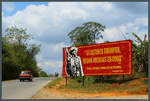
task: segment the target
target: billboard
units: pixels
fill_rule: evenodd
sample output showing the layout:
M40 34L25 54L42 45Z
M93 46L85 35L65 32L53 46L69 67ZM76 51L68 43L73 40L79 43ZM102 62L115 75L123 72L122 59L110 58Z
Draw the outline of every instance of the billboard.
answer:
M63 62L62 75L63 77L70 76L89 76L108 75L131 75L132 71L132 41L130 40L126 40L122 41L110 42L105 43L95 44L82 46L76 47L69 47L63 48Z

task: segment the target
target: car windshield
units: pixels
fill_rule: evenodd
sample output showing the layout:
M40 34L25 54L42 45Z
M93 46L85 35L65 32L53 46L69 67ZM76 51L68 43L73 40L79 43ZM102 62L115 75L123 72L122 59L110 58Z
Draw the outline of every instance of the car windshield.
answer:
M23 72L25 71L21 72L21 74L30 74L30 72Z

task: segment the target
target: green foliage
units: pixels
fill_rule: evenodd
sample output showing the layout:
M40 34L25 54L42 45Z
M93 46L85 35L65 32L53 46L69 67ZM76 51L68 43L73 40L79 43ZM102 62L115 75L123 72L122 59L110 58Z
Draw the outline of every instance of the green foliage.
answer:
M16 54L13 48L13 45L9 44L7 45L3 39L2 40L2 75L3 79L15 78L17 75L18 72L19 74L19 69L17 65L19 64L19 60L17 59Z
M59 81L60 83L61 78L57 78L55 79L46 86L48 87L52 87L56 85L56 83L57 85Z
M135 40L130 39L129 37L129 33L124 34L124 36L126 40L127 38L125 36L128 36L128 39L133 40L132 41L132 57L133 71L133 76L137 74L134 73L139 72L145 72L145 76L148 76L148 42L147 38L146 40L147 36L145 33L143 41L137 34L133 32L132 34L134 39Z
M40 71L39 73L39 77L48 77L47 73L43 71Z
M2 80L14 79L18 78L18 76L22 70L30 70L32 72L33 76L38 76L39 68L37 65L36 61L35 56L40 50L40 45L30 44L27 43L27 41L31 39L32 36L28 34L27 35L26 29L22 28L18 28L15 26L16 27L7 28L6 31L6 35L2 37L2 74Z
M54 77L54 74L50 74L52 73L48 74L48 77Z
M103 32L105 28L106 27L96 22L85 22L87 23L83 23L82 26L77 27L74 29L69 33L68 34L68 35L70 39L73 44L73 46L78 46L83 45L94 44L96 43L96 39L103 38L102 32Z
M137 34L133 33L132 34L135 38L135 42L134 40L132 45L133 47L132 48L133 52L132 50L133 56L134 66L137 68L139 69L136 71L142 72L140 71L146 72L147 77L148 75L148 40L146 40L147 35L144 36L144 40L141 39Z
M68 78L68 82L67 87L64 83L64 85L60 85L58 89L68 89L72 91L76 91L85 92L90 92L88 93L93 92L91 93L96 92L111 92L109 91L113 92L115 91L122 92L127 91L131 93L135 92L136 94L137 92L140 93L141 91L142 88L143 90L143 86L147 87L148 81L146 78L145 80L139 79L126 79L124 80L120 78L119 80L103 80L103 82L93 83L93 81L86 79L85 80L84 84L85 84L83 88L82 83L83 82L78 82L77 80L70 78ZM58 79L54 82L50 82L48 85L48 87L53 87L57 85L58 83L62 81L62 79ZM138 81L138 83L134 83L136 82Z
M135 72L133 76L131 77L134 78L144 78L146 74L147 73L143 72L138 73L140 72ZM127 76L126 75L126 77L127 77Z
M19 45L27 43L26 42L26 41L31 39L31 35L29 33L28 35L26 31L28 30L23 28L18 28L15 26L13 26L9 28L6 28L5 32L6 30L6 36L5 36L8 40L9 42L18 43Z

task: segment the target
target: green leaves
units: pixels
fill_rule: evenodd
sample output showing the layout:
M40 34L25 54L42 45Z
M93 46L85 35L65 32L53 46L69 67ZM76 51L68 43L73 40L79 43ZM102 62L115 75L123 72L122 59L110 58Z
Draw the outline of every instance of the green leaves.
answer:
M47 73L43 71L40 71L39 74L40 77L48 77Z
M141 38L137 36L139 35L136 35L133 31L132 35L137 39L135 41L142 44L143 43L141 39L139 39Z
M27 29L23 28L18 28L15 26L11 26L13 27L8 28L4 31L6 31L6 36L5 36L8 40L9 42L18 43L20 45L24 43L28 40L31 40L32 38L31 34L27 34Z
M105 26L102 25L96 22L87 22L85 23L84 23L80 26L79 26L74 29L69 33L68 32L68 36L69 36L71 41L73 44L73 46L85 45L90 44L95 44L97 39L102 38L103 38L102 32L104 32Z
M6 29L6 34L3 38L2 36L2 63L3 77L2 75L3 80L14 79L18 78L18 76L22 70L30 70L32 72L33 76L38 76L38 72L40 71L39 66L38 68L37 63L35 57L39 52L40 50L40 45L32 44L28 43L28 40L32 39L30 34L28 34L26 29L22 28L18 28L15 26L16 27L11 27Z
M135 42L132 43L133 49L132 47L134 56L135 65L139 67L140 69L141 70L147 73L145 74L148 75L148 41L146 39L147 35L144 36L144 40L141 39L137 34L133 33L132 34L135 38Z

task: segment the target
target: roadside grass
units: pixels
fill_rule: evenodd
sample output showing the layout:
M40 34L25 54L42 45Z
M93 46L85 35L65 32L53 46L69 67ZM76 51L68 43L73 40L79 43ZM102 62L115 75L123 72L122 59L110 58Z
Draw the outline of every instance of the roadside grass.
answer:
M148 84L148 78L147 80L143 80L143 84L146 85Z
M99 80L99 79L95 82L92 77L86 77L84 82L84 86L83 88L82 81L82 77L72 78L68 78L68 83L66 87L65 83L65 78L58 78L54 80L47 85L47 87L53 87L59 84L59 85L58 89L61 90L66 89L74 91L86 92L90 93L95 92L103 92L101 93L108 92L115 92L113 91L120 92L127 92L131 94L133 93L138 94L147 94L148 92L148 78L145 78L144 75L146 74L142 73L139 73L141 74L136 74L133 76L125 75L124 78L124 80L122 76L113 76L110 78L109 79L106 75L104 78L105 79ZM63 84L60 84L60 82L64 82Z
M49 84L45 86L50 88L53 87L58 83L60 82L62 78L58 78L54 79L52 82L48 83Z

